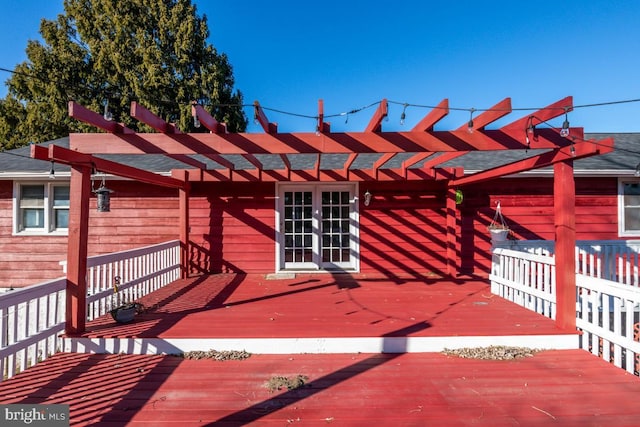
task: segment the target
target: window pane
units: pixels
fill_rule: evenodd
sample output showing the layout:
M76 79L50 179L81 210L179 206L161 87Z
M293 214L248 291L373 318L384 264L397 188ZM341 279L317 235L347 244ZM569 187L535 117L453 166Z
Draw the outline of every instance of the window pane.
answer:
M307 205L311 205L312 203L312 192L305 192L304 195L304 204Z
M640 208L625 208L624 212L625 214L624 222L626 231L640 231Z
M59 209L55 210L55 220L54 228L68 228L69 214L69 210L67 209Z
M44 208L44 185L23 185L21 189L20 208Z
M69 187L57 186L53 188L54 195L53 206L57 207L61 206L62 207L69 207L70 194Z
M23 209L23 224L24 228L44 228L44 209Z

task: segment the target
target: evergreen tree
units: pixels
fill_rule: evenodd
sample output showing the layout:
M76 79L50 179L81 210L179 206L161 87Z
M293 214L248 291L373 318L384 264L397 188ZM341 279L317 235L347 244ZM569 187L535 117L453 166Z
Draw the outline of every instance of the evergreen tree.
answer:
M207 41L209 34L206 16L199 17L191 0L64 0L64 12L54 20L41 20L40 32L44 43L29 40L26 50L28 60L16 66L15 71L7 82L8 94L0 103L0 143L4 149L66 136L71 132L95 132L94 128L68 117L68 101L73 100L92 110L102 112L106 104L114 119L137 131L150 131L129 116L130 102L135 101L169 122L176 123L180 130L193 132L207 130L194 128L191 112L191 101L198 101L218 120L226 123L231 132L245 131L247 121L241 107L243 94L234 89L233 71L226 54L220 54Z

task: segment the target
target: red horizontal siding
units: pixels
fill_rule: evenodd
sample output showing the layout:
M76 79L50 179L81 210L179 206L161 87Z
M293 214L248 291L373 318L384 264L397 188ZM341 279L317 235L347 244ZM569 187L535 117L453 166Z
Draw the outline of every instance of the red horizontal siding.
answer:
M360 205L360 259L362 272L406 275L443 274L446 270L446 247L445 186L443 182L368 182L360 185L361 191L370 191L373 196L370 206ZM193 185L190 209L191 272L232 272L267 273L275 270L275 183L201 183ZM552 178L530 178L524 179L504 179L463 187L464 201L460 206L460 256L463 269L468 272L486 273L490 264L490 240L486 228L495 213L496 202L500 201L505 218L517 239L553 239L555 234ZM144 246L178 238L179 208L177 191L138 183L116 181L107 183L114 190L110 213L95 212L95 199L91 201L89 232L89 254L94 255ZM66 258L66 236L12 236L12 182L2 181L0 187L0 286L22 286L58 277L63 273L58 262ZM577 239L584 240L618 239L617 178L583 179L576 181L576 213Z
M440 183L406 182L399 187L398 183L367 183L367 189L373 196L370 206L360 205L360 250L361 272L366 274L383 273L390 275L400 275L422 276L432 274L443 274L446 268L446 222L444 206L444 186Z
M275 183L205 183L194 186L190 203L190 230L189 239L193 245L190 262L192 273L234 272L257 273L273 272L275 268Z

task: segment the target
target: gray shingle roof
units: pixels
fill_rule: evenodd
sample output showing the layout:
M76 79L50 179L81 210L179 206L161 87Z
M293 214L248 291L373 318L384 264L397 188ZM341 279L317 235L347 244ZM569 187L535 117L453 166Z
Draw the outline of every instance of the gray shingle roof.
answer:
M582 159L575 162L576 173L584 173L605 172L629 174L635 171L636 166L640 161L640 133L587 133L584 138L599 140L609 137L614 137L616 150L609 154ZM491 168L535 155L545 151L534 148L528 151L522 150L471 152L459 158L443 163L444 167L462 167L467 171L477 171ZM29 158L29 146L16 149L0 152L0 176L10 177L21 174L38 173L49 174L51 163ZM160 154L146 154L144 155L100 155L100 157L142 169L158 173L168 173L173 169L182 169L191 167L182 162ZM323 154L321 158L320 169L339 169L344 167L349 154ZM287 157L293 169L310 169L315 166L316 154L294 154ZM383 154L367 153L359 155L351 165L351 169L370 169ZM284 163L278 155L258 154L254 156L261 162L265 170L284 169ZM223 155L225 159L233 163L237 169L251 169L255 167L240 155ZM403 161L411 157L414 153L400 153L385 163L384 168L399 168ZM208 169L222 169L223 166L202 155L191 155L192 158L206 164ZM67 137L39 144L45 146L54 144L68 148L70 139ZM69 171L69 166L55 164L56 173ZM424 162L420 162L413 167L421 167Z

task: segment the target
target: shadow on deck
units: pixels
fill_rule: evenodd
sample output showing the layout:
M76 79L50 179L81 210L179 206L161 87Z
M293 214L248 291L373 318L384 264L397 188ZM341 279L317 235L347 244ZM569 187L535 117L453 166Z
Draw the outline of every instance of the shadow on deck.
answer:
M514 345L540 348L565 349L578 347L578 336L576 332L559 330L553 321L492 294L485 280L411 279L400 281L376 277L320 274L312 275L298 275L294 278L271 280L262 275L219 274L179 280L143 298L147 311L128 324L117 324L107 315L88 323L87 331L82 337L66 337L65 350L78 352L148 354L171 354L194 350L245 350L255 353L285 354L296 353L395 353L440 351L445 348L496 345Z

